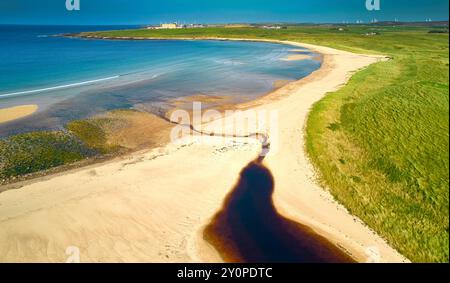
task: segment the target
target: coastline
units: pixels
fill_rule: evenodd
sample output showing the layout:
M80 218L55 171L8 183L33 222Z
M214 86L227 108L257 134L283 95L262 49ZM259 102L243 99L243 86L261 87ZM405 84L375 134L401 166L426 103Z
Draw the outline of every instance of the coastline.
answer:
M226 195L232 187L241 169L254 158L260 146L256 141L242 138L237 145L230 142L225 152L218 152L214 144L215 137L193 137L181 145L170 145L145 152L137 152L121 159L76 170L42 182L37 180L17 191L8 191L0 194L0 222L6 227L0 234L4 240L0 246L0 252L8 256L0 261L60 261L64 256L65 243L81 247L88 255L86 261L183 261L221 261L215 249L203 240L202 232L213 216L219 210ZM293 46L304 47L322 54L324 59L322 67L311 75L299 81L290 83L256 100L238 105L238 109L255 109L276 110L280 111L280 144L278 153L266 157L265 165L271 169L277 185L274 196L274 204L281 215L308 226L362 262L367 260L367 250L374 247L380 252L380 262L403 262L407 261L360 221L351 215L314 181L314 172L304 151L304 125L311 106L328 92L336 90L347 82L352 73L384 58L380 56L359 55L324 47L285 41L266 40L204 38L188 38L186 39L260 41L288 44ZM42 243L43 252L28 244L15 251L7 247L21 245L13 234L29 235L31 243ZM60 233L58 238L30 223L42 221L41 216L50 215L55 221L46 220L49 230ZM75 228L66 227L73 217L81 219ZM117 233L107 232L112 227L129 227L132 232L122 229ZM109 253L101 243L103 239L114 248ZM153 239L157 244L153 245L143 242L146 237ZM208 139L212 145L203 145L198 139ZM53 196L47 195L56 188L62 188ZM64 204L74 209L67 211L63 209ZM213 184L215 188L205 188L204 184ZM95 216L96 221L87 218L90 213ZM102 232L95 229L96 225L103 227ZM173 200L171 195L184 196ZM139 249L128 242L138 243ZM207 126L214 130L214 122ZM146 198L135 197L134 192ZM19 207L13 206L25 200ZM114 245L116 241L120 243L118 248ZM106 202L115 202L117 207ZM31 193L31 201L26 198ZM128 40L137 38L121 38Z

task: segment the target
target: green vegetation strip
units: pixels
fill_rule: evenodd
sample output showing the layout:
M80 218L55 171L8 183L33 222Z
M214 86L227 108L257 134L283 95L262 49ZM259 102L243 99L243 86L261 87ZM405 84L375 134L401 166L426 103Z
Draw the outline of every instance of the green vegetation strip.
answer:
M14 179L18 177L54 168L59 166L71 164L94 156L116 154L122 152L123 148L118 145L110 144L105 130L108 126L113 125L115 121L109 118L97 117L89 119L72 121L66 125L66 131L36 132L31 132L0 139L0 184ZM117 110L110 113L121 113Z
M66 126L68 130L79 138L90 148L102 154L114 153L120 149L120 147L111 145L108 144L107 135L102 126L111 122L105 118L94 118L96 119L79 120L71 122Z
M432 27L374 26L346 26L340 30L335 26L293 26L280 30L265 30L257 28L213 28L201 29L116 31L82 34L89 36L118 37L171 38L189 37L193 38L216 37L290 40L332 47L357 53L384 54L394 58L389 61L376 64L356 74L347 86L329 95L314 106L307 125L307 150L313 163L317 167L322 184L330 189L332 194L355 215L359 217L403 254L414 262L449 262L449 57L448 28Z
M53 132L37 132L18 135L7 138L0 141L0 180L4 179L8 179L36 172L53 168L59 166L76 162L96 154L96 152L86 146L77 138L67 133L59 131Z

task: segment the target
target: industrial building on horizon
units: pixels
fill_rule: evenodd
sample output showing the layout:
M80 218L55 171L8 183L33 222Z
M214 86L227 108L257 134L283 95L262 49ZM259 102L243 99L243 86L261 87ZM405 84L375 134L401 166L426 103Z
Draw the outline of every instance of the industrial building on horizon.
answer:
M203 28L207 27L207 25L201 24L180 24L176 22L172 22L174 23L162 23L158 26L148 26L147 29L174 29L193 28Z

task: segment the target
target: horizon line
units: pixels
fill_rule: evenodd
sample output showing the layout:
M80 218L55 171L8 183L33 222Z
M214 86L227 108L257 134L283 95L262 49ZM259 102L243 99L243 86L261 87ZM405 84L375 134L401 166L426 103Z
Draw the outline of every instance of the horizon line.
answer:
M418 20L408 20L404 21L386 20L382 20L375 22L367 22L359 23L347 21L345 22L280 22L275 21L261 22L239 22L217 23L200 23L198 24L213 25L223 25L244 24L251 25L274 24L297 25L324 25L328 24L339 25L374 25L382 23L440 23L445 22L449 23L449 18L444 20L434 20L430 21ZM156 25L159 23L142 23L130 24L132 23L122 24L118 23L114 24L104 24L106 23L98 24L63 24L51 23L45 24L23 23L0 23L1 26L145 26ZM188 23L188 21L185 22Z

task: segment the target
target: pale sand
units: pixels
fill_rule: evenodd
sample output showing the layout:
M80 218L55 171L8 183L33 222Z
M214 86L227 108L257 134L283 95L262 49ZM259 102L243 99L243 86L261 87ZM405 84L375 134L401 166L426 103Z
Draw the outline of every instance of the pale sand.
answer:
M4 123L12 121L18 119L26 117L33 114L34 113L38 110L38 106L36 105L23 105L21 106L17 106L9 108L6 108L0 109L0 123Z
M304 49L293 49L289 50L290 52L301 53L305 54L309 54L309 51Z
M312 56L305 54L292 54L294 55L289 55L286 57L281 59L281 60L286 61L295 61L311 59L313 58Z
M226 146L217 142L222 138L204 137L210 144L199 143L199 137L193 137L181 145L170 144L164 148L139 153L104 164L99 164L30 184L18 190L12 190L0 193L0 261L7 262L63 262L67 258L65 251L68 246L79 246L82 262L217 262L222 260L214 249L202 239L203 228L221 207L224 198L234 185L241 169L254 159L261 147L254 139L239 139L237 143L228 139ZM404 258L359 220L351 215L315 182L315 175L304 150L304 133L305 121L311 106L328 92L338 90L354 72L384 58L373 56L357 55L324 47L288 42L281 42L311 49L324 54L324 63L322 68L310 76L298 82L291 83L258 101L242 105L242 108L256 107L260 109L277 110L279 114L279 145L273 144L265 163L274 176L275 182L274 204L281 214L295 221L308 225L348 252L357 260L366 262L370 251L379 251L381 262L408 262ZM272 143L275 135L268 130ZM231 123L225 122L226 127L232 127ZM213 122L208 128L215 128Z

